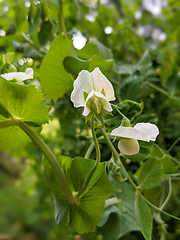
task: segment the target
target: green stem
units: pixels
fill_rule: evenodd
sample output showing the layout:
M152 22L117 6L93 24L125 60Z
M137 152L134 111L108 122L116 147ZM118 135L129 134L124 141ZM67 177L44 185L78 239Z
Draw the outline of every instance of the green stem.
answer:
M58 21L59 25L60 33L64 33L64 34L67 40L68 38L68 37L65 25L63 13L63 7L62 0L59 0L59 8L58 17Z
M160 210L163 210L165 206L166 206L170 199L172 194L172 180L173 179L169 178L169 192L167 197L162 205L161 204Z
M9 120L5 122L0 122L0 128L4 128L14 126L16 125L16 122L12 119Z
M84 185L80 191L77 196L79 197L80 196L84 193L85 190L88 185L90 180L98 165L100 161L101 157L100 149L99 146L95 131L95 126L94 121L95 123L94 118L94 114L92 115L91 124L92 134L94 143L96 150L96 161L93 167L88 176Z
M105 202L105 208L106 208L112 205L117 204L121 202L121 200L115 197L113 198L107 199Z
M62 189L70 204L74 204L77 203L77 200L73 195L65 176L57 160L52 152L42 139L30 128L27 124L20 120L13 120L15 121L17 126L18 126L35 142L47 159L51 165L53 169L53 171Z
M102 127L101 129L102 135L103 135L109 148L112 152L114 154L114 158L116 163L119 162L122 164L120 159L119 156L118 152L117 152L109 138L106 132Z
M168 93L163 89L157 86L152 83L146 82L147 84L148 85L153 88L162 93L169 97Z
M94 142L92 142L89 147L84 157L86 159L88 159L90 156L93 150L95 145L94 146Z
M140 192L139 193L144 200L152 207L158 211L168 216L180 221L180 218L179 218L164 211L157 207L146 199Z
M174 147L180 140L180 136L177 140L176 138L176 141L172 144L168 150L168 152L172 152L171 151Z

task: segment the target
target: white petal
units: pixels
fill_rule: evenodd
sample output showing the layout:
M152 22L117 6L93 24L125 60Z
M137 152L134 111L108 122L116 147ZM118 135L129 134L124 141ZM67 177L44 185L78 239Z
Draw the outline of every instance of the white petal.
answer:
M158 134L159 134L159 130L157 126L153 124L149 123L138 123L133 127L136 129L140 131L145 134L148 139L148 140L155 141Z
M74 104L75 107L85 106L85 104L84 93L88 94L87 95L93 90L92 83L91 73L86 70L82 70L79 74L77 78L74 82L74 88L71 94L71 100Z
M101 103L104 109L109 112L113 111L113 110L110 103L109 102L105 97L104 95L98 92L95 92L95 95L100 98L101 98Z
M126 155L133 155L138 153L139 151L139 144L137 140L131 139L121 138L119 142L118 143L118 147L121 152Z
M136 139L138 140L149 141L149 140L146 135L142 132L132 127L127 127L119 126L119 127L114 129L111 133L111 135L118 136L126 138Z
M92 74L93 84L93 88L96 92L100 92L101 93L105 96L108 101L112 101L116 99L114 95L114 91L113 87L111 83L102 73L99 68L95 68L91 74Z
M87 116L90 112L91 110L86 106L85 105L84 110L82 114L83 116Z
M31 68L27 68L25 72L16 72L6 73L1 75L4 79L9 80L17 79L15 80L19 81L23 81L28 79L32 79L33 77L33 69Z

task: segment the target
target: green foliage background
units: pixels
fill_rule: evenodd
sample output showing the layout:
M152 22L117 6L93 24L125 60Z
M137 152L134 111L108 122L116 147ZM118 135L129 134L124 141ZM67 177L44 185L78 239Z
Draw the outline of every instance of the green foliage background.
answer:
M170 200L164 210L176 216L180 216L180 177L178 173L180 164L180 147L179 143L180 131L180 26L179 22L180 10L180 2L175 0L170 0L167 6L163 8L160 15L154 16L145 10L140 20L134 17L135 12L141 8L141 0L119 0L109 1L105 4L98 3L97 8L89 9L77 0L73 1L67 0L63 2L63 10L66 28L69 38L78 30L88 39L84 48L80 50L74 49L72 54L73 41L67 39L60 34L57 16L58 1L44 1L0 0L0 7L0 70L0 74L11 71L16 67L18 71L24 71L28 67L33 67L35 80L28 80L25 84L35 84L39 89L43 88L43 94L48 100L48 104L51 108L49 125L43 125L41 135L44 140L56 154L62 154L73 158L77 156L84 157L91 140L90 126L82 120L82 109L74 109L70 100L73 82L79 72L83 69L91 71L98 66L113 84L120 109L134 124L138 122L149 122L154 123L161 129L155 145L142 142L140 153L132 157L122 156L122 160L131 176L137 181L145 197L156 206L163 202L169 192L169 178L171 179L172 189ZM127 183L120 183L117 188L123 192L115 194L121 199L122 204L108 209L103 216L95 232L78 236L68 227L61 227L55 224L53 198L48 184L45 179L41 162L42 156L40 150L31 142L26 148L22 146L15 150L10 148L12 155L7 152L0 152L0 234L7 234L12 237L33 233L32 239L85 239L101 239L114 240L118 238L128 240L144 239L136 224L132 225L132 214L137 209L133 209L124 217L124 209L130 208L135 200L132 196L132 187ZM154 217L152 239L168 239L177 240L180 236L180 222L164 215L160 218L156 211L152 209ZM152 34L139 37L137 33L140 26L157 28L166 34L166 39L162 42L152 38ZM108 132L121 123L121 116L114 109L114 117L106 116L105 122ZM104 142L100 140L100 144L103 161L107 161L112 157ZM119 231L119 225L126 216L131 216L131 221L126 219L129 224L125 225L126 231ZM61 80L57 84L53 74L46 74L53 68ZM104 29L109 26L113 28L112 34L106 34ZM87 20L87 14L96 17L93 22ZM57 62L51 62L51 55L56 53ZM9 56L3 57L7 52L15 53ZM57 89L51 88L53 84L59 85ZM150 170L150 175L146 182L146 175ZM113 177L112 182L116 187L117 183ZM90 157L95 158L95 150ZM2 30L7 33L2 37ZM66 81L66 85L62 85L63 81ZM138 202L142 201L136 196ZM60 48L63 43L64 49ZM35 126L38 132L39 127ZM142 204L146 211L146 206Z

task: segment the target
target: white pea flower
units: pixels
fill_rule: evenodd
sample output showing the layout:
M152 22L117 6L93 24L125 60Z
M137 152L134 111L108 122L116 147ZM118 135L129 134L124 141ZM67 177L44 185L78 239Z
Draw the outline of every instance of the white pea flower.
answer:
M137 140L141 140L149 142L150 141L155 141L158 134L159 134L159 130L157 126L153 124L149 123L138 123L133 127L127 127L119 126L119 127L114 129L111 133L111 135L118 136L120 137L120 140L118 144L118 147L121 152L126 155L133 155L138 153L139 151L139 144Z
M99 1L97 0L81 0L82 3L86 6L90 8L92 8L96 7L97 2Z
M114 91L113 87L109 80L102 74L99 68L95 68L90 74L90 72L86 70L82 70L79 74L77 78L74 82L74 88L71 94L71 100L74 104L74 107L84 107L83 115L86 116L93 110L94 111L96 115L98 115L105 110L106 111L111 112L112 108L109 102L115 100Z
M15 72L7 73L0 75L2 77L7 80L11 80L16 79L18 81L23 81L28 79L32 79L33 77L33 70L32 68L28 68L24 71L26 72Z

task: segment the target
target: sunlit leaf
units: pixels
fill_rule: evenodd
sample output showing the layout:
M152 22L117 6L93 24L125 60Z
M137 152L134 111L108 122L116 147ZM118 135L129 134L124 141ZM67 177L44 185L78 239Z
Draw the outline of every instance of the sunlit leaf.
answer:
M48 181L55 197L55 205L56 217L57 223L61 224L65 223L70 225L75 231L79 233L90 232L94 231L96 226L104 212L104 205L105 201L112 193L117 191L112 185L109 180L105 171L105 163L100 163L94 173L85 191L78 200L78 204L69 205L67 200L62 190L53 173L51 166L45 158L43 163L45 170L45 174ZM59 156L58 160L65 174L70 186L73 193L76 197L77 194L83 187L87 177L94 165L95 161L78 157L72 160L72 163L70 158L63 156Z
M44 123L48 122L48 115L49 109L46 105L42 98L42 94L33 86L26 86L20 85L7 81L1 77L0 78L0 122L6 121L13 116L27 122L33 123L40 127ZM0 128L0 148L3 150L9 150L24 146L31 140L19 127L14 126L6 128Z
M67 40L63 34L57 37L52 43L50 48L48 52L44 58L40 69L40 77L42 86L45 93L48 99L51 99L56 100L64 95L68 90L72 88L73 84L73 79L71 75L65 70L63 63L64 60L66 56L71 56L72 42L71 40Z

